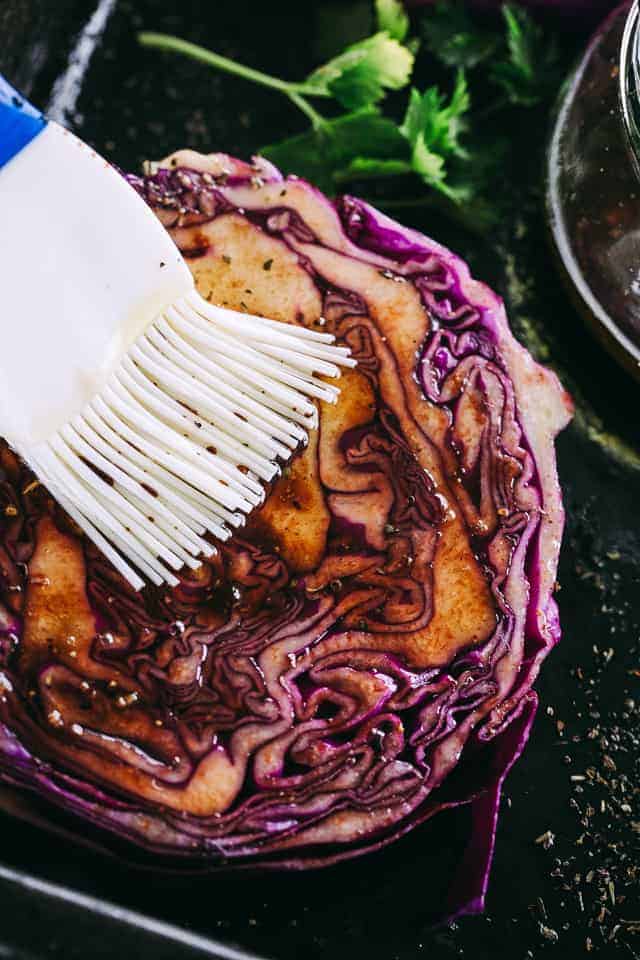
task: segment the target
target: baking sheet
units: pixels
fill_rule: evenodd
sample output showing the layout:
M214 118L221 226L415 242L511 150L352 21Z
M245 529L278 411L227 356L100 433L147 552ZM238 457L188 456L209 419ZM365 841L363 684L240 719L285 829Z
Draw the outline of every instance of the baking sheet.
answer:
M160 875L128 866L4 814L0 815L0 896L3 902L0 956L65 957L114 954L180 958L232 945L272 958L349 958L364 951L371 960L504 956L527 958L556 945L565 957L584 956L588 937L601 956L629 956L634 947L633 926L623 924L610 941L612 913L630 922L637 915L637 887L626 871L637 863L637 740L640 601L640 451L636 388L593 341L574 312L556 275L547 243L542 200L528 184L541 182L542 156L515 142L522 152L511 217L484 243L447 219L419 209L403 211L404 222L427 231L468 258L475 273L504 295L513 327L541 359L556 366L577 399L578 418L559 440L559 463L569 518L559 577L564 640L546 662L538 683L542 704L527 751L508 778L502 812L486 917L465 919L452 929L432 930L430 923L462 825L463 811L414 831L390 848L360 860L304 875L219 874L195 877ZM108 13L104 32L84 30L92 51L79 72L77 37L100 5L92 2L59 2L49 19L45 3L18 1L12 30L23 56L3 54L8 78L29 86L38 103L54 102L77 132L125 169L137 169L144 158L157 158L182 145L206 151L221 148L241 156L299 127L298 113L275 94L208 71L204 66L138 49L134 34L141 28L171 31L273 73L299 77L332 51L332 42L366 31L369 3L220 0L205 5L195 0L119 0ZM142 913L147 922L123 913L115 919L92 906L91 897ZM161 920L205 941L182 942L179 934L148 928ZM575 36L565 39L567 66L579 44ZM69 897L41 884L63 885ZM624 802L636 813L620 813Z

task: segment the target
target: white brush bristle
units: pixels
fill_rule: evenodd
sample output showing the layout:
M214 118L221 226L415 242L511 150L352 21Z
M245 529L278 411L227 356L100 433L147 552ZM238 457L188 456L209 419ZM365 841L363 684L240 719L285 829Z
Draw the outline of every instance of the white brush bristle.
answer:
M146 583L177 585L175 573L185 565L194 568L215 550L205 533L224 541L264 499L264 485L277 475L280 463L291 456L317 422L316 399L335 403L339 390L318 377L339 377L341 366L355 366L346 348L333 346L333 336L212 306L194 292L164 311L127 352L104 388L73 421L64 425L51 439L32 448L26 457L63 507L136 590Z

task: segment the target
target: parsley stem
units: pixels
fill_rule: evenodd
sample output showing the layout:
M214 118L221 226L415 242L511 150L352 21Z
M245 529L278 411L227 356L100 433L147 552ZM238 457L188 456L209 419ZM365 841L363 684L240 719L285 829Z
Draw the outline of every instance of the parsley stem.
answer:
M272 88L288 94L290 85L285 81L249 67L195 44L172 35L150 32L143 32L138 35L139 43L145 47L152 47L167 51L176 52L224 71L244 78L264 86Z
M141 32L138 36L139 43L143 46L179 53L208 65L264 86L272 88L291 96L303 94L320 97L330 97L331 93L322 90L311 84L290 82L247 66L201 46L172 35L152 32Z
M305 114L317 131L325 125L326 121L302 95L325 96L330 95L310 85L286 81L232 60L201 46L172 35L152 32L142 32L137 36L141 46L179 53L210 66L283 93Z
M298 93L290 89L287 94L291 102L297 106L308 118L313 126L314 130L318 131L327 125L324 117L316 111L314 107L303 97Z

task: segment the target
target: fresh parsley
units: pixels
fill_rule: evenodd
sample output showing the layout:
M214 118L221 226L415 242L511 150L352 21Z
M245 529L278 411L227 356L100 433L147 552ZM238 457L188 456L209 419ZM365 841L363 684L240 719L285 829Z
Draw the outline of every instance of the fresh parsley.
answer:
M375 11L379 30L384 31L392 38L401 43L406 40L409 32L410 24L408 15L402 3L398 0L375 0Z
M416 21L423 46L411 32L411 22L400 0L372 0L376 29L371 35L351 45L300 81L287 81L246 66L200 46L169 35L146 33L139 36L142 45L186 55L210 66L270 88L287 97L306 117L310 124L305 131L264 147L260 152L287 173L294 172L309 179L332 195L354 181L379 181L387 185L397 183L401 194L406 193L406 183L417 177L430 191L425 196L440 197L459 218L481 230L492 223L488 186L497 182L505 159L505 141L493 132L487 118L505 111L531 107L549 97L558 84L556 46L523 8L508 3L502 7L503 27L487 27L485 21L470 13L462 0L440 0ZM382 207L396 205L387 188L377 201ZM435 74L439 81L422 88L418 78ZM482 94L477 105L469 90L478 88Z
M261 153L286 172L295 172L313 182L327 193L335 194L341 185L358 176L387 176L410 172L409 153L407 145L396 123L383 115L377 107L371 106L324 122L322 126L264 147Z
M501 88L508 102L522 106L534 106L558 86L558 49L555 37L549 37L522 7L507 3L502 6L503 29L479 26L463 1L445 2L439 1L431 14L422 20L422 34L427 47L434 57L447 66L471 69L480 65L488 66L488 79Z
M415 87L411 89L406 113L399 130L411 147L411 169L420 176L426 184L441 191L454 200L463 200L467 194L466 189L451 183L447 176L446 162L449 157L465 158L467 154L459 139L466 129L470 100L465 74L461 69L457 74L454 90L449 101L434 85L421 94Z
M472 68L485 61L495 53L502 41L502 35L497 31L487 29L479 25L469 12L463 0L457 2L438 2L431 13L422 20L422 35L428 50L442 62L448 66L459 68Z
M377 103L384 97L387 90L398 90L407 85L412 74L414 59L413 53L385 31L380 31L372 36L349 46L344 52L316 70L304 81L307 95L324 97L333 96L345 109L356 110Z
M503 89L511 103L524 106L532 106L538 103L551 91L557 89L559 81L558 70L558 50L555 38L548 38L539 26L520 8L510 5L505 5L502 10L506 26L506 56L492 65L491 78Z

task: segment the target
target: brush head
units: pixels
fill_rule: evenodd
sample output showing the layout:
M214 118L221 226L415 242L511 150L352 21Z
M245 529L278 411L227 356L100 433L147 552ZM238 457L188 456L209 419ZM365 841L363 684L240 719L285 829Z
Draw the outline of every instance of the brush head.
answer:
M176 572L184 565L194 568L215 550L207 536L224 541L264 499L264 488L279 472L281 463L307 441L307 431L318 425L315 401L335 402L340 391L323 378L339 376L340 366L354 366L346 348L332 346L333 336L211 306L194 292L165 309L125 353L104 386L71 420L25 453L30 464L70 514L137 590L145 583L131 564L151 582L177 584Z
M3 272L3 305L7 319L0 363L0 431L70 515L137 590L146 582L177 584L176 572L185 565L193 568L215 551L211 538L225 540L264 499L264 487L316 425L316 400L335 401L338 391L320 378L339 376L339 365L353 365L346 349L332 346L332 336L214 307L196 294L193 279L176 246L141 198L113 168L86 145L55 123L33 126L37 119L12 105L3 107L7 124L31 137L0 159L0 260ZM24 256L36 246L36 257Z

